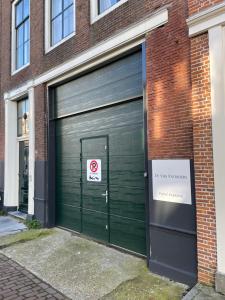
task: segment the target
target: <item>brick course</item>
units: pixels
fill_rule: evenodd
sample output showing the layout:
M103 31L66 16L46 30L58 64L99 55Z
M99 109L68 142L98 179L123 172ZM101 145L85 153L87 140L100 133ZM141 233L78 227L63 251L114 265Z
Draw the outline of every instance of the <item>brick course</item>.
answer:
M214 5L217 4L224 2L223 0L190 0L188 1L189 5L189 15L200 12L201 10L209 8L209 7Z
M148 130L149 152L149 159L166 158L193 158L192 131L191 92L190 63L190 42L186 23L187 13L187 7L184 0L181 4L173 5L169 15L169 23L162 28L155 30L147 36L147 88L148 110Z
M210 72L209 61L209 52L208 35L204 34L191 40L191 57L192 79L193 123L194 156L195 164L195 177L196 199L197 221L198 267L198 274L199 282L210 284L214 284L214 279L217 261L216 252L216 220L215 209L214 186L212 131L211 102Z

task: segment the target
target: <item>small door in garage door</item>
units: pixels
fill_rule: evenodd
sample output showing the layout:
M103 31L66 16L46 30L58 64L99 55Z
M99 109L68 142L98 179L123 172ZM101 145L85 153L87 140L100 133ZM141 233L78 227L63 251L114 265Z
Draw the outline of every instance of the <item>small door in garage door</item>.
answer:
M90 138L81 139L81 152L82 174L81 181L82 213L82 232L97 239L109 242L108 205L108 137L92 137Z

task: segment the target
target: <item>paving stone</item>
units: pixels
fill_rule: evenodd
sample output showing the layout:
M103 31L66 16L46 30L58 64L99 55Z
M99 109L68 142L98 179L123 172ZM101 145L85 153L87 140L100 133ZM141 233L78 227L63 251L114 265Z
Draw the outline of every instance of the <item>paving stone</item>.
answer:
M39 278L38 278L33 274L13 261L2 254L0 254L0 300L20 300L51 299L55 299L70 300L65 296L58 291L53 288L48 284L44 282Z

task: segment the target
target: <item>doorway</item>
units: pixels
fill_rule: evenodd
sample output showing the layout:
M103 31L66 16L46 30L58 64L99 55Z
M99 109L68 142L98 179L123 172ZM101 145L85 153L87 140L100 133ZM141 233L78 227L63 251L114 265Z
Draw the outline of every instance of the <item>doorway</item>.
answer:
M18 210L22 212L27 214L28 212L28 200L29 180L29 141L27 140L25 141L20 141L19 144L19 206Z

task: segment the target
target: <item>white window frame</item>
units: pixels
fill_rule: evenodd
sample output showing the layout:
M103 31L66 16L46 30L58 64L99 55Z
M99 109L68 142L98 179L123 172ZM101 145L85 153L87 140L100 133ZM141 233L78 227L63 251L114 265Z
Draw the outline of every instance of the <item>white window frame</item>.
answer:
M102 13L100 14L98 14L98 0L90 0L91 19L91 24L95 23L97 21L111 12L123 4L129 0L121 0L117 3L113 5Z
M76 32L76 0L73 0L74 12L74 31L70 34L61 40L57 43L55 45L51 46L51 0L45 0L45 53L47 53L49 52L60 45L74 36L75 36Z
M17 69L16 66L16 54L17 56L16 49L16 30L15 26L16 22L16 14L15 16L16 7L17 3L21 0L15 0L12 4L12 26L11 30L12 34L11 39L11 74L13 75L24 69L30 65L30 59L28 63ZM30 0L29 11L29 21L32 21L31 20L30 17L30 10L31 2ZM30 22L29 23L29 27L30 26ZM29 47L30 49L32 48L30 47ZM30 58L30 54L29 57ZM30 33L30 30L29 31ZM30 40L31 42L31 39Z

